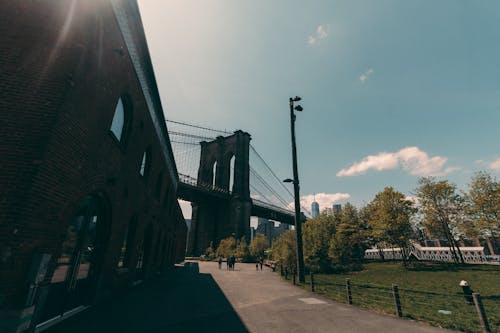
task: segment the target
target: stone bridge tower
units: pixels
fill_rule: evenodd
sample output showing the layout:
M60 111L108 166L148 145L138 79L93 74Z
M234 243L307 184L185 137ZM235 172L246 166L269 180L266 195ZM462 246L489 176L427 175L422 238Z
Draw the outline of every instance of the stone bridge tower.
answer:
M200 163L198 173L198 186L214 191L221 189L230 193L227 199L207 200L192 202L192 218L188 244L188 255L195 256L202 255L212 242L215 250L220 240L233 235L238 239L244 236L249 238L249 226L251 211L251 202L249 186L249 145L251 138L249 134L240 130L227 137L220 136L210 142L201 141L201 148Z

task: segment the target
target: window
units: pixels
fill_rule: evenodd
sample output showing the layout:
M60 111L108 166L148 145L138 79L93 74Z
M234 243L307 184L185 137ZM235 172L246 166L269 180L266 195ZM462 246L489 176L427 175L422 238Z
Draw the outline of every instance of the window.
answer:
M129 99L125 96L119 98L115 108L115 110L110 130L113 135L120 143L124 144L128 133L128 128L130 123L131 113L131 109Z
M141 176L145 177L146 178L148 176L151 158L151 147L148 147L144 153L143 154L143 155L139 172Z
M125 118L124 109L122 99L120 98L115 108L115 111L111 127L111 131L120 142L122 138L123 129L125 122Z

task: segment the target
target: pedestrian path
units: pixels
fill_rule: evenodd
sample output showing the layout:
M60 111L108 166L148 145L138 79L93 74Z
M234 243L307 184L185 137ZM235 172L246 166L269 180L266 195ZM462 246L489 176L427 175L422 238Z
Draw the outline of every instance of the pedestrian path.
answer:
M217 283L244 324L249 332L303 333L316 332L320 333L335 332L343 333L348 332L381 332L388 333L393 332L416 333L443 333L451 331L431 326L425 323L402 319L334 302L283 281L278 275L267 268L262 271L256 271L254 264L237 264L235 271L219 270L216 263L202 262L200 266L200 272L211 275Z
M184 266L180 266L151 282L137 288L112 301L97 306L47 331L52 333L67 332L81 333L96 332L144 332L148 333L161 332L178 332L253 333L270 332L274 333L343 332L369 332L442 333L451 332L422 323L384 315L333 302L283 281L279 275L264 267L263 271L256 271L254 264L245 264L237 263L234 271L228 271L225 266L219 271L217 262L188 262Z

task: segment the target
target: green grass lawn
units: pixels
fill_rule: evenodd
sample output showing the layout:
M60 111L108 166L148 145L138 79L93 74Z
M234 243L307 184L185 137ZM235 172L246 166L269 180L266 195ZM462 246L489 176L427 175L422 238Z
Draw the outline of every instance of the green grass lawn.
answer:
M500 266L489 266L471 265L457 269L449 266L418 266L410 270L404 269L400 263L369 263L364 265L364 270L347 274L315 274L316 292L340 302L347 302L345 282L346 277L350 279L351 283L353 305L367 308L390 314L396 313L392 292L392 284L398 285L402 307L404 317L426 321L438 326L470 332L481 332L478 316L475 307L471 305L466 305L459 282L463 280L469 281L474 292L480 293L492 332L500 333ZM309 288L309 276L307 276L305 288Z

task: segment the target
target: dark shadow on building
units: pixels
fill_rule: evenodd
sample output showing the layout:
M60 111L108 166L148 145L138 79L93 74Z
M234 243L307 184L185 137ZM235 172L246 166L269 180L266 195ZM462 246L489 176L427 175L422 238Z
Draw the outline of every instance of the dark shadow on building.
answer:
M211 275L200 273L198 263L187 263L183 266L177 266L172 270L145 285L140 286L122 296L94 307L79 315L51 328L44 332L55 333L70 332L74 333L103 332L143 332L147 333L162 332L218 332L247 333L247 329Z

